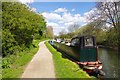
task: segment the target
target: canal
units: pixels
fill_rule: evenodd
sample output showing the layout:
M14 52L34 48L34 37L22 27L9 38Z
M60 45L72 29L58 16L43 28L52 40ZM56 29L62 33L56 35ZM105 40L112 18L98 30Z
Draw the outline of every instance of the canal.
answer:
M118 56L120 56L120 53L119 55L117 50L113 50L104 48L99 48L98 52L99 51L98 57L99 55L99 59L103 64L103 71L107 74L103 77L108 78L118 78L119 74L118 76L118 72L120 69L120 67L117 66L120 66L119 62L118 64L119 59Z

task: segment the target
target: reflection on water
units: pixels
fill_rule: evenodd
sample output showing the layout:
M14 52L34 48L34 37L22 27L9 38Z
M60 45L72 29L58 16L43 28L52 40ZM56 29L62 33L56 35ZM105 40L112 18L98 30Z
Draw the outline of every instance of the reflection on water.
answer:
M113 50L109 49L99 48L99 52L98 57L99 55L99 59L103 64L103 71L106 73L105 78L118 78L118 69L119 71L118 64L118 59L119 61L118 57L120 54L118 54L118 51Z

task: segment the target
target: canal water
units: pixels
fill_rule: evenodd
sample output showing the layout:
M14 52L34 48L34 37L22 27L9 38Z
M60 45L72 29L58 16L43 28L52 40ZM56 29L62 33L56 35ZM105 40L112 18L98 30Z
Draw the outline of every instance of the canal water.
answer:
M99 59L103 64L103 71L104 71L106 75L103 77L108 78L118 78L119 74L118 76L118 72L120 69L119 65L120 67L119 61L120 59L117 57L120 56L120 53L119 55L117 50L106 49L104 48L100 48L98 49L99 53L98 52Z

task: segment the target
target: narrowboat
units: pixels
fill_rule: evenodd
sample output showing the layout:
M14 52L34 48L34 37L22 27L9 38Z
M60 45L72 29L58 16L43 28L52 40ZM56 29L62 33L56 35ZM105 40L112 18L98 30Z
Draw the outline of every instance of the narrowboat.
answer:
M79 65L84 70L91 75L97 75L95 76L101 75L99 76L104 76L105 74L102 70L102 63L99 61L98 56L98 48L96 42L96 38L94 36L88 35L84 35L86 36L77 36L72 38L70 42L71 43L63 43L65 44L55 41L53 42L52 45L54 47L66 55Z

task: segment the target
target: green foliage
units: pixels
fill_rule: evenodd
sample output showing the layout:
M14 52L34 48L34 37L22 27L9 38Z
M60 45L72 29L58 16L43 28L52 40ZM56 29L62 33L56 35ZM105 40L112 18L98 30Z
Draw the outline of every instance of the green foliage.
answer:
M62 53L59 52L55 49L47 42L45 42L45 43L47 47L50 51L52 53L55 67L56 78L91 78L89 75L80 68L79 67L78 65L71 61L67 59L62 57Z
M111 28L107 33L107 37L106 44L109 46L115 47L118 46L118 41L119 43L118 38L119 34L116 32L114 28Z
M39 38L39 39L44 35L43 33L45 29L46 31L46 23L42 15L39 15L32 11L31 10L31 9L24 4L23 4L16 2L3 2L2 5L2 29L3 37L2 41L3 45L2 44L3 53L2 51L3 55L4 56L15 53L22 50L27 47L31 47L30 46L32 43L33 39Z
M35 46L32 46L24 51L22 52L16 53L18 54L13 54L4 58L2 58L2 78L20 78L22 73L23 73L24 69L26 65L32 58L37 51L38 49L38 43L42 40L33 40L33 43L31 43Z
M7 55L8 52L9 54L9 55L14 53L15 52L19 51L20 49L20 48L17 44L17 43L14 38L14 34L13 36L10 31L6 29L3 31L2 32L2 36L3 34L2 41L2 52L4 53L3 56Z
M79 28L79 29L72 33L64 34L61 35L56 37L56 38L69 39L76 35L94 35L96 38L97 44L100 45L106 46L109 47L107 46L114 47L119 47L119 43L120 41L118 40L119 38L119 32L116 32L115 28L114 27L110 28L109 28L105 30L101 29L105 26L99 27L94 27L94 23L90 23L86 25Z
M72 33L63 34L59 36L55 36L55 38L60 38L65 39L69 39L76 35L74 32Z
M71 34L78 35L94 35L96 38L97 44L100 45L108 46L113 47L117 47L119 42L118 39L119 35L118 31L117 33L114 27L111 28L111 27L105 30L103 30L103 27L105 26L98 27L94 27L94 23L90 23L86 25L81 27L74 33ZM71 36L70 38L72 38Z

